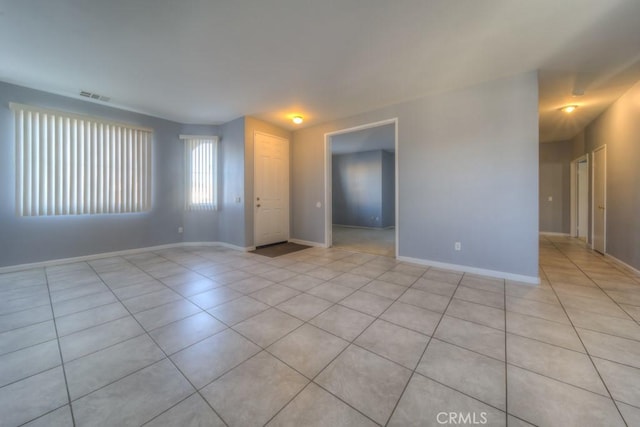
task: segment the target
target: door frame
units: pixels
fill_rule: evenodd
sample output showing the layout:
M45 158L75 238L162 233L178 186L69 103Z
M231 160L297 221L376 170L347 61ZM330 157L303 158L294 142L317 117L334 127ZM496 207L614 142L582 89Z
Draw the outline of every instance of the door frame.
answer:
M607 145L605 144L593 150L591 156L592 156L591 169L591 215L591 243L590 247L595 250L595 175L595 167L596 163L595 158L595 153L599 151L603 150L604 154L604 160L603 189L604 187L603 196L604 202L603 247L603 254L606 254L607 240L606 224L607 222Z
M399 253L399 168L398 119L398 117L393 118L342 129L324 134L324 157L325 213L325 242L324 247L328 248L332 246L332 161L331 155L332 137L335 136L390 124L394 124L395 168L395 207L395 258L398 258Z
M589 170L589 154L585 152L585 154L573 160L570 164L570 237L578 237L577 220L579 212L578 207L578 163L587 162L587 170Z
M286 150L288 163L286 169L287 173L286 194L287 205L285 210L287 219L286 224L286 241L289 241L291 232L291 217L290 213L291 205L291 199L290 195L291 189L291 174L290 170L291 164L290 140L277 135L255 130L253 133L253 169L252 173L253 177L251 198L253 217L253 247L256 247L258 229L257 228L256 202L255 198L256 186L256 175L255 171L256 165L256 140L258 135L279 139L286 142L287 145Z

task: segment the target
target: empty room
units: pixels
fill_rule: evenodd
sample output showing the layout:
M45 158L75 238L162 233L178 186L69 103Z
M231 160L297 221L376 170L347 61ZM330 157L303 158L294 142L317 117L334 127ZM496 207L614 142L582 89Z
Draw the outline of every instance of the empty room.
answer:
M526 426L640 426L640 7L638 0L577 0L521 2L506 0L353 0L302 2L293 0L125 1L24 0L0 2L0 426L434 426L449 425Z

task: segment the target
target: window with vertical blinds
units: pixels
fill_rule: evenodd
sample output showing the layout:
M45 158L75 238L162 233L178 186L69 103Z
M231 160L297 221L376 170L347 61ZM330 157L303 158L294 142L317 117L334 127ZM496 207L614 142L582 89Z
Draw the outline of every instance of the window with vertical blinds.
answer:
M218 137L214 136L204 136L182 135L179 137L183 140L185 149L185 210L213 210L217 209L217 151Z
M127 213L148 211L151 206L152 130L106 121L96 118L11 103L15 118L16 207L19 216L41 216Z

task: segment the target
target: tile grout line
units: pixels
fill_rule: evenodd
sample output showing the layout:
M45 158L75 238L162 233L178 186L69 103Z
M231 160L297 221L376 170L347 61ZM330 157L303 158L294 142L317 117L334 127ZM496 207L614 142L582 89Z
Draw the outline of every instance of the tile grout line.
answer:
M582 338L578 332L573 322L569 316L561 300L560 304L567 317L571 323L574 331L584 348L587 356L589 359L595 371L600 379L617 411L625 425L628 426L628 424L621 411L608 386L597 367L594 361L592 356L589 351ZM556 295L556 297L560 300L555 289L551 280L549 280L549 284L553 290ZM560 252L563 252L552 242L553 246ZM567 257L571 263L576 264ZM544 273L544 267L543 270Z
M583 269L561 250L558 246L554 244L557 250L561 253L585 275L589 280L595 284L598 289L602 292L621 310L634 322L640 326L640 322L632 316L628 314L626 310L613 298L593 279L591 277L588 273L585 273Z
M51 298L51 293L49 288L49 284L47 270L45 266L44 271L44 276L46 283L47 288L49 295L50 305L52 313L52 319L56 336L57 343L61 366L67 395L68 403L72 421L74 427L76 426L75 416L68 384L65 362L63 358L59 335L56 321L55 314L53 307L53 302Z
M394 407L385 424L386 427L396 411L398 406L404 395L410 383L414 376L419 365L436 333L455 294L460 286L460 284L465 276L464 272L459 279L455 289L450 298L448 303L433 330L432 334L427 342L427 344L420 357L416 366L412 371L410 376L403 389Z
M508 426L509 422L509 417L508 382L508 353L507 349L508 347L507 340L508 336L507 323L507 299L506 284L506 280L503 281L504 291L504 357L505 363L504 367L505 375L505 426Z
M129 313L132 318L137 322L144 332L165 356L165 357L179 373L200 396L220 419L228 426L228 424L200 393L200 392L191 382L179 368L172 359L168 356L164 350L146 330L130 311L114 293L114 297L118 300ZM114 383L132 375L133 373L127 375L112 382L111 383L91 392L92 393ZM136 371L136 373L148 367L160 362L165 359L158 361L157 361ZM174 405L161 412L161 414L166 412L174 406ZM91 265L90 266L99 277L99 275ZM149 421L148 419L145 423Z
M317 377L341 355L352 345L354 345L362 349L375 355L391 362L407 370L407 368L385 357L381 356L376 353L362 347L354 343L373 323L374 323L378 320L385 320L379 318L387 309L401 298L401 296L422 276L418 276L410 286L406 287L404 291L396 297L391 304L384 309L378 316L371 316L370 314L366 314L369 316L374 317L374 320L368 325L355 337L350 341L348 341L349 344L333 358L310 380L309 384L302 389L297 393L268 420L265 424L266 425L272 420L290 404L298 395L312 383L324 390L345 404L372 421L376 424L380 425L377 421L373 420L373 419L338 396L329 390L314 381ZM328 310L332 307L339 304L339 302L356 292L356 291L360 289L356 289L356 290L347 296L346 296L339 301L334 303L329 307L306 322L299 326L296 330L308 323L310 325L317 328L318 327L308 322L319 316ZM274 357L289 366L288 364L277 357L267 350L263 350L266 351ZM319 328L324 331L344 340L344 338L338 336L332 333L321 328ZM276 342L288 335L295 331L292 331L288 334L275 341ZM393 413L393 410L392 412L387 420L388 421ZM372 278L367 284L374 280L376 280ZM298 372L296 368L290 367ZM304 374L300 373L306 378L307 378ZM349 308L349 307L342 306L342 307ZM398 401L401 399L399 397Z

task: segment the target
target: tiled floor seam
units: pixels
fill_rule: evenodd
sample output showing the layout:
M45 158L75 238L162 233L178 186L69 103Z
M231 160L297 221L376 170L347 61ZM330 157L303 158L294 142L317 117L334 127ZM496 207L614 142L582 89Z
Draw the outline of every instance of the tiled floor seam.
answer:
M360 335L365 332L368 327L366 328L351 341L350 341L348 345L333 358L327 363L325 367L312 378L309 383L288 401L267 423L271 421L274 418L292 401L312 382L345 404L363 415L375 423L379 424L373 420L368 416L359 410L343 400L332 392L326 389L320 384L314 382L315 378L328 366L340 356L350 345L354 345L362 349L375 355L391 362L405 369L405 367L392 360L373 352L354 343ZM283 339L308 323L309 325L317 327L308 322L319 316L332 307L338 304L340 302L334 302L327 300L333 304L307 321L303 321L303 323L293 330L276 340L276 342ZM304 377L307 378L303 373L299 371L295 368L279 358L279 357L267 350L268 346L264 348L260 346L256 343L251 340L247 337L246 338L250 341L257 345L272 356ZM343 340L345 339L338 336L329 331L323 330L323 331ZM379 316L375 317L371 324L372 324L379 319L386 309ZM396 302L409 288L408 288L393 301ZM274 308L286 314L286 313L274 306ZM209 383L210 384L216 380L214 380ZM235 332L240 333L239 330ZM346 295L343 299L347 297ZM323 282L327 283L328 281ZM241 334L243 337L245 336ZM320 286L321 284L317 285ZM308 294L311 295L313 294ZM353 310L356 311L358 310ZM303 319L298 319L301 320Z
M316 383L315 379L342 354L352 345L356 346L379 357L383 358L407 370L407 368L394 361L387 358L360 346L354 343L368 328L370 326L378 320L385 320L379 317L394 303L398 301L401 296L411 287L407 287L404 291L395 298L391 304L377 316L373 316L369 315L375 319L355 337L350 341L348 345L327 363L324 368L317 373L310 381L310 383L313 383L327 392L342 402L363 415L376 424L380 425L367 415L363 413L359 410L332 392L328 390L320 384ZM315 326L308 322L319 316L326 311L335 305L339 304L339 301L332 304L332 306L328 307L323 311L296 328L292 331L280 338L276 342L282 339L292 333L296 330L308 323L312 326ZM280 410L269 419L266 424L267 424L273 419L297 397L308 385L308 384L292 397L285 405L280 408ZM300 373L303 377L307 378L306 376L267 350L263 349L274 357L291 368ZM393 413L393 410L387 420L387 423ZM398 403L402 396L401 394L396 404ZM325 331L333 335L338 336L328 331ZM353 291L350 295L356 292L356 290ZM341 301L349 296L345 296ZM337 337L343 340L345 338ZM425 348L426 351L426 345Z
M592 356L589 351L582 338L578 332L573 322L569 316L563 303L559 302L562 308L571 323L572 328L573 328L585 351L588 358L596 372L609 396L625 425L629 425L628 424L621 411L608 386L594 361ZM548 282L558 298L559 298L555 289L552 281ZM560 250L555 244L556 249Z
M507 299L506 284L506 280L503 280L504 290L504 338L505 336L504 345L504 356L505 364L504 368L505 374L505 426L508 426L509 422L508 417L509 419L508 410L509 412L508 385L508 359L507 330Z
M42 369L42 370L25 376L0 386L0 389L13 385L22 381L36 376L45 372L47 372L57 368L62 367L62 363L60 363L60 364Z
M15 311L5 313L1 315L0 316L12 315L23 311L31 310L36 308L40 308L51 304L49 303L43 303L45 304L41 304L24 309L20 309Z
M52 319L56 336L58 349L61 365L65 386L67 397L67 403L69 406L72 422L74 427L75 427L76 423L73 409L71 403L72 402L68 382L65 364L63 357L62 350L60 342L60 338L56 321L55 314ZM47 273L47 269L45 267L44 273L47 289L49 290L49 286ZM52 313L54 313L53 308L53 302L51 298L50 290L49 295Z
M24 328L29 327L48 322L53 320L53 318L49 319L47 319L42 321L36 322L26 325L21 326L4 331L0 332L0 335L6 333L16 331ZM13 352L14 350L3 354L0 354L0 356ZM24 348L27 348L31 346L28 346Z
M630 316L624 308L613 298L602 288L599 284L580 268L580 266L576 263L569 257L567 257L572 264L573 264L595 284L602 292L606 294L609 299L625 313L629 316L630 319L640 326L640 321L636 320L633 316ZM562 253L562 249L559 248L555 243L551 242L556 248L556 249ZM630 275L626 277L631 277Z
M139 371L153 365L158 363L166 359L171 363L174 367L191 386L200 396L207 404L216 415L224 422L223 418L221 416L200 393L198 389L194 385L167 354L164 350L151 335L147 331L145 333L165 356L165 358L155 362L138 370ZM125 309L139 325L142 329L142 330L146 331L143 326L135 317L127 307L123 305ZM130 373L112 382L116 382L121 380L133 374L134 373ZM122 302L114 292L114 296L122 305ZM69 397L70 407L72 407L71 403L70 394ZM90 393L92 393L98 390L94 390ZM68 387L67 388L67 392L69 392ZM75 425L75 419L74 421L74 427ZM107 387L104 386L100 388ZM66 376L65 379L66 382Z
M418 359L418 363L412 371L410 376L404 387L389 416L385 424L386 427L392 418L396 410L406 391L408 386L412 380L421 361L424 356L444 317L447 310L453 299L453 296L457 291L465 275L464 272L460 277L453 293L449 298L448 302L436 325L433 330L432 335L427 342L427 345Z

